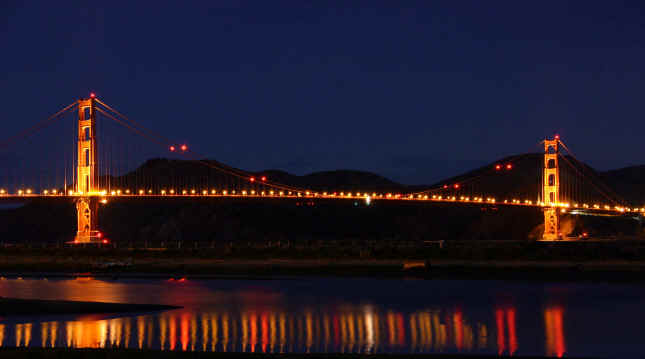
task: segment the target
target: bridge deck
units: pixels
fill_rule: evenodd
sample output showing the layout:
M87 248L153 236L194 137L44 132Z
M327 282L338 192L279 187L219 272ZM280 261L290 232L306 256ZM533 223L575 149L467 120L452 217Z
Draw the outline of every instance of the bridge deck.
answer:
M195 191L195 193L125 193L119 192L92 194L88 197L98 197L102 203L106 203L113 199L215 199L219 198L258 199L290 199L313 200L325 199L334 200L360 200L369 203L373 201L393 201L443 203L528 207L545 208L543 204L535 201L514 199L500 201L493 198L454 196L424 195L378 194L356 193L346 193L342 192L333 194L325 193L260 193L252 191L244 191L233 193L225 191L213 193L208 191L200 192ZM612 215L640 215L645 213L645 208L611 207L607 205L594 205L562 204L556 207L561 208L561 213L569 213L585 215L599 215L603 214ZM0 201L18 202L30 199L74 199L87 196L59 192L55 194L47 193L0 194Z

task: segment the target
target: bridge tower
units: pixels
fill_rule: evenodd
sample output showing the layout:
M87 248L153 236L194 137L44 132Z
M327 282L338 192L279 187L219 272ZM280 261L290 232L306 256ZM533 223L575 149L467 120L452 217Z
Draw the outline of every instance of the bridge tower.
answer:
M76 202L77 216L77 229L76 242L89 242L100 239L100 233L97 226L98 202L97 194L99 190L97 187L98 183L97 145L96 138L96 117L95 100L93 95L88 99L80 99L78 102L78 123L77 158L77 171L76 192L79 196Z
M561 236L560 232L558 206L559 202L559 188L560 184L558 159L559 149L559 136L556 135L552 140L545 139L544 144L545 153L544 156L544 171L542 192L542 196L544 204L544 226L543 240L559 240Z

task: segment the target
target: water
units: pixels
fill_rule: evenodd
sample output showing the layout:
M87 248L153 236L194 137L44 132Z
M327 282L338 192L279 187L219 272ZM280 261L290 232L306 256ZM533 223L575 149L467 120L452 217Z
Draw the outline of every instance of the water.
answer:
M119 347L193 351L281 352L408 353L435 352L500 353L512 355L587 356L614 358L640 356L645 350L640 333L645 322L645 307L641 304L645 294L645 286L633 284L554 283L496 281L308 278L268 280L106 280L79 278L62 280L42 279L0 279L0 295L9 297L182 305L183 309L151 313L138 313L119 316L92 315L88 316L8 317L0 319L0 346L58 347Z

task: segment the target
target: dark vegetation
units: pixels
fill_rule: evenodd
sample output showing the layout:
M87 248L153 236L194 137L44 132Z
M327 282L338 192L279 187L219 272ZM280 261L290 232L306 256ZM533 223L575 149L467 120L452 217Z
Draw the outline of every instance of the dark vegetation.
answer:
M416 240L523 239L541 222L541 212L531 208L500 208L492 206L437 204L375 201L368 207L363 199L337 201L321 200L270 199L261 201L249 199L215 199L194 197L187 199L115 199L100 208L100 229L113 240L121 242L153 240L178 241L261 241L354 239L373 240ZM75 210L72 202L44 202L35 200L24 207L5 211L0 220L3 235L0 240L6 242L19 242L25 239L40 241L59 241L72 239L75 232Z

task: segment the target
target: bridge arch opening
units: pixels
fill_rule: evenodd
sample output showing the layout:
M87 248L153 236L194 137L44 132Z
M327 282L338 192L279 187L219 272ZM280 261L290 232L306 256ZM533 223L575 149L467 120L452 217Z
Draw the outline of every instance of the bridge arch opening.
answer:
M550 174L548 177L548 185L551 186L555 186L555 176L554 174Z
M554 145L548 145L547 148L546 153L549 154L556 154L557 152L556 146Z
M85 121L89 121L91 118L91 110L89 106L83 108L83 118Z
M556 159L549 159L547 163L547 167L548 169L552 169L556 167L555 160Z

